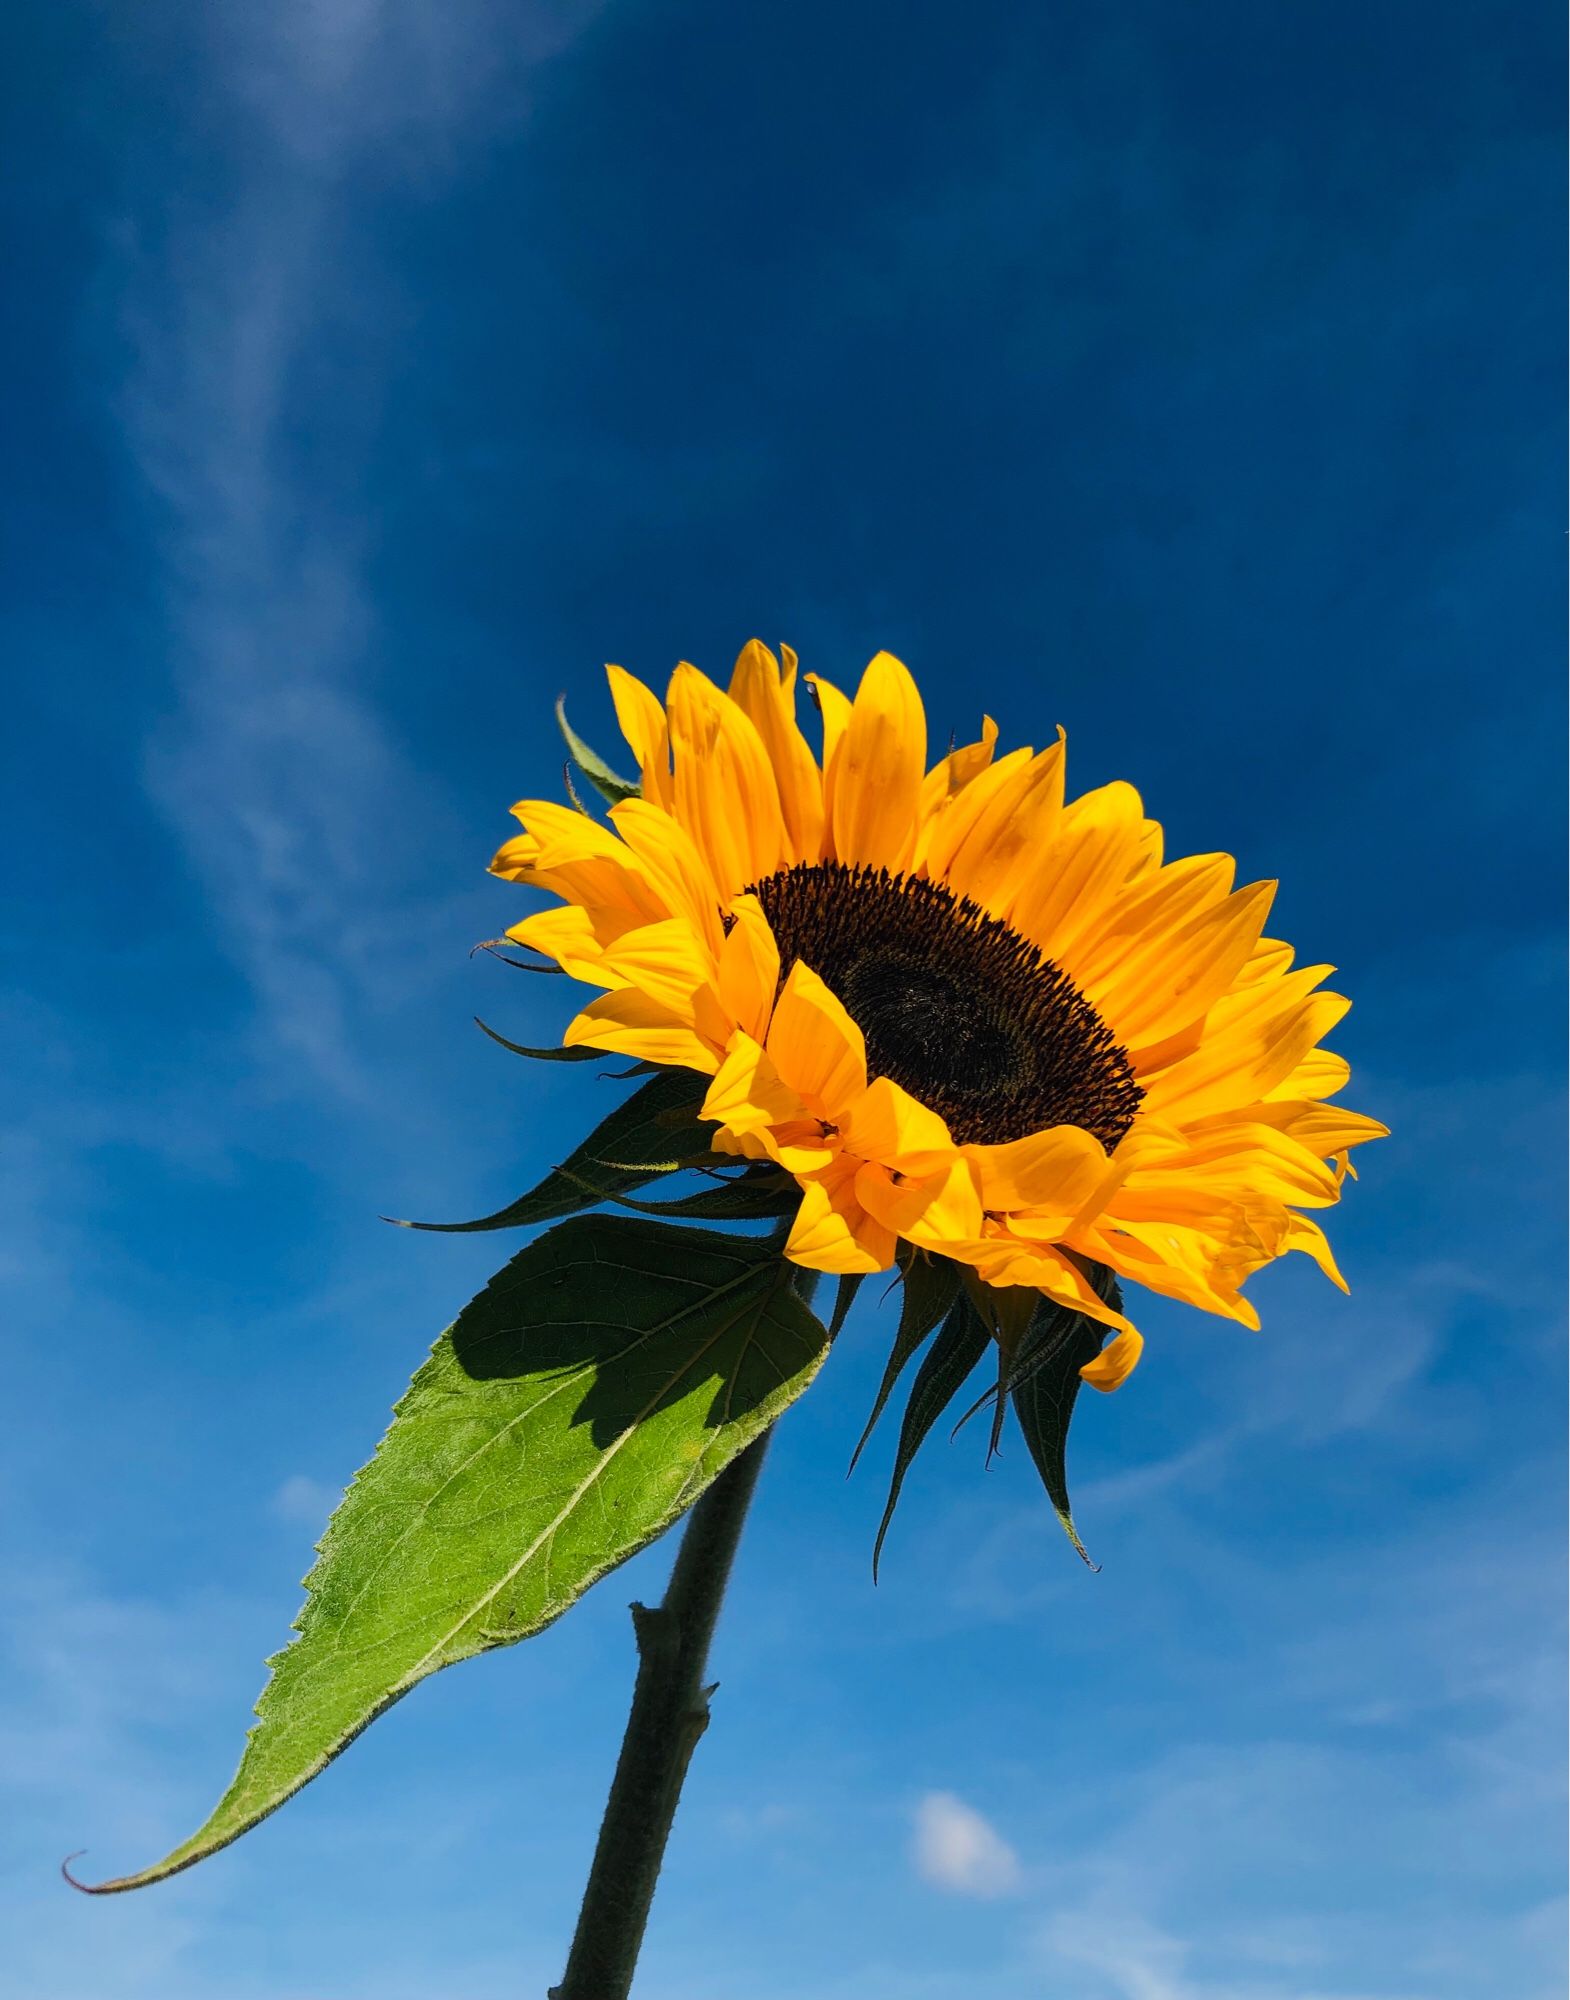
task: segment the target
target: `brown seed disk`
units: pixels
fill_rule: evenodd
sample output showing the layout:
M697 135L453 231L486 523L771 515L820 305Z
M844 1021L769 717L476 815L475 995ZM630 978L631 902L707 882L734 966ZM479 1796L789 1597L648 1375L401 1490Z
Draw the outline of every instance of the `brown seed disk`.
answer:
M752 886L780 948L782 978L799 959L824 980L864 1032L870 1077L887 1076L945 1119L957 1143L1003 1143L1055 1125L1072 1124L1092 1133L1109 1152L1129 1129L1143 1095L1125 1050L1063 970L1001 921L937 882L834 862L789 867Z

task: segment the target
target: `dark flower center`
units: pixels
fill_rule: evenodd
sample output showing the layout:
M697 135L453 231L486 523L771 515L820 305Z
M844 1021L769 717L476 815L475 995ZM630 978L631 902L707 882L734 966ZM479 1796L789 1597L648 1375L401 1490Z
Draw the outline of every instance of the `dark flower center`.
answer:
M936 882L828 861L788 868L752 885L780 949L782 978L798 959L824 980L864 1032L870 1077L886 1076L945 1119L957 1143L1003 1143L1063 1123L1092 1132L1109 1152L1129 1129L1143 1094L1124 1049L1064 971L1004 923Z

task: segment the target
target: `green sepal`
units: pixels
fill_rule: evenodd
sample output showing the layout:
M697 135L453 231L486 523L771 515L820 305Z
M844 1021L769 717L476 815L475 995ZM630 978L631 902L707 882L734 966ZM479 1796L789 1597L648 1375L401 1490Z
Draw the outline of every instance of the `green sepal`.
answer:
M836 1338L843 1327L858 1291L865 1280L866 1273L847 1273L839 1276L829 1326L830 1338Z
M560 696L555 705L556 720L573 763L609 806L613 806L627 799L641 797L641 785L622 778L574 731L568 721L565 709L565 696Z
M500 1034L478 1017L474 1017L475 1023L488 1038L510 1052L535 1060L558 1062L578 1062L611 1059L608 1051L580 1046L566 1047L537 1047L519 1044Z
M800 1205L801 1189L793 1180L782 1183L773 1173L754 1177L748 1174L715 1182L688 1195L666 1202L645 1201L619 1195L602 1197L616 1207L671 1220L720 1220L735 1221L780 1219L794 1214Z
M895 1338L870 1415L852 1455L847 1475L853 1471L907 1363L955 1303L960 1281L959 1267L951 1260L930 1256L918 1250L911 1253L903 1262L903 1293L901 1314Z
M513 969L550 976L566 976L562 966L551 962L536 962L513 957L501 948L505 944L512 944L515 949L530 950L535 948L524 945L517 945L515 941L505 938L481 941L471 948L470 956L481 951Z
M959 1391L991 1344L992 1336L965 1294L956 1298L914 1380L902 1423L889 1494L875 1541L872 1572L876 1582L882 1546L893 1517L908 1466L937 1419Z
M459 1233L528 1226L571 1214L636 1188L699 1157L710 1157L711 1128L696 1118L704 1086L702 1078L684 1070L666 1069L619 1105L579 1147L533 1189L496 1213L468 1222L435 1223L386 1218L402 1227L446 1233Z
M293 1642L275 1657L237 1775L204 1826L152 1867L96 1886L95 1894L133 1889L177 1873L235 1840L317 1775L358 1733L423 1678L453 1663L533 1635L571 1606L594 1581L656 1538L807 1387L829 1348L826 1331L795 1290L793 1271L766 1240L597 1215L572 1219L525 1248L460 1315L414 1378L372 1460L356 1477L325 1530Z
M1042 1305L1043 1294L1035 1287L993 1287L983 1282L973 1270L964 1271L965 1287L978 1316L988 1327L998 1348L997 1378L993 1385L965 1410L952 1428L951 1440L977 1412L991 1403L993 1411L987 1454L988 1465L997 1452L1007 1408L1007 1392L1015 1378L1015 1359Z
M1073 1310L1044 1299L999 1388L1007 1394L1058 1520L1078 1554L1094 1570L1097 1566L1089 1556L1073 1521L1066 1472L1066 1448L1071 1418L1082 1383L1079 1370L1100 1353L1111 1329ZM1093 1266L1089 1276L1098 1296L1115 1310L1122 1310L1121 1292L1114 1275L1106 1266Z

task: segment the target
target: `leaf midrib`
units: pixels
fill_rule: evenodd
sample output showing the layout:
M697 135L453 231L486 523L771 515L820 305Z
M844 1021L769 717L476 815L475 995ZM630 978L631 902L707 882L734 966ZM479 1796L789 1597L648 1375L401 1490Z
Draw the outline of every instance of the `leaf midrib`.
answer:
M512 1429L545 1408L558 1395L577 1386L608 1362L619 1362L646 1343L665 1334L707 1302L720 1299L763 1273L767 1267L747 1260L736 1278L701 1294L700 1300L682 1305L658 1323L641 1331L616 1353L582 1365L565 1375L548 1391L517 1412L481 1442L424 1500L379 1558L336 1622L335 1649L342 1649L357 1610L371 1586L408 1537L415 1533L444 1492L505 1438ZM627 1436L686 1370L682 1370L669 1380L621 1436ZM602 1261L591 1255L561 1265L562 1272ZM612 1324L580 1318L556 1324ZM725 1332L736 1322L726 1321ZM451 1344L451 1333L443 1337Z
M686 1363L666 1380L609 1447L601 1453L587 1476L573 1491L568 1500L513 1565L427 1653L411 1671L421 1678L444 1648L475 1619L512 1581L573 1513L588 1492L593 1489L622 1447L637 1434L638 1428L654 1407L728 1335L746 1310L745 1303L717 1328L709 1340L692 1354ZM761 1318L766 1298L759 1300L757 1318Z

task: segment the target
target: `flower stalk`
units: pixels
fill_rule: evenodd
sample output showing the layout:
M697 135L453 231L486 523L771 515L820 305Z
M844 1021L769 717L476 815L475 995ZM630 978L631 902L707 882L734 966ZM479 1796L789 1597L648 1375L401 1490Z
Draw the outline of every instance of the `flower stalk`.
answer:
M665 1849L693 1750L707 1726L714 1684L704 1684L709 1649L740 1536L773 1430L765 1431L720 1474L690 1513L664 1597L658 1606L631 1605L639 1662L630 1712L563 1980L550 1991L550 2000L624 2000L631 1986Z

